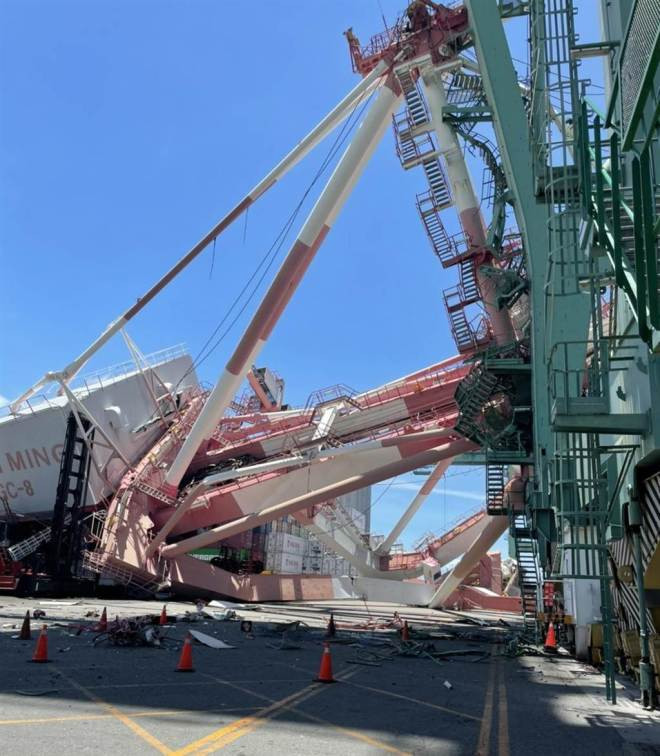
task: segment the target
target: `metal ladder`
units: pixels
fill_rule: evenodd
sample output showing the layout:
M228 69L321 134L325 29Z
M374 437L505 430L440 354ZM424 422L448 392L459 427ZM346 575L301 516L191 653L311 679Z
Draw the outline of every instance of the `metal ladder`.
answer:
M12 561L19 562L27 556L33 553L44 543L50 540L52 531L50 525L27 538L13 545L7 549ZM67 514L63 524L68 525L71 517Z
M91 460L87 441L82 435L75 415L71 412L68 417L58 483L55 500L47 557L49 570L52 575L68 577L76 575L80 567L82 544L84 509L87 491L87 482ZM87 433L92 426L86 417L79 415L80 422L89 442L93 443L94 433Z

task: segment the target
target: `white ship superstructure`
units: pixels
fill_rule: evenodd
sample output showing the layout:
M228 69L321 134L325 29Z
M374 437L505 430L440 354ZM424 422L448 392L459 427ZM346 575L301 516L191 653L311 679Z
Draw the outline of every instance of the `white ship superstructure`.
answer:
M144 356L76 379L71 390L82 407L94 419L129 462L133 463L162 435L166 422L176 415L177 404L198 389L198 381L189 355L182 344ZM0 418L0 496L5 496L14 515L49 519L55 499L67 419L71 410L69 397L54 392L49 395L38 395L25 402L17 413ZM96 443L95 453L101 465L107 464L106 474L110 483L117 483L125 472L125 464L107 444ZM87 505L95 504L111 492L92 465L88 486ZM0 520L6 518L6 512L0 512Z

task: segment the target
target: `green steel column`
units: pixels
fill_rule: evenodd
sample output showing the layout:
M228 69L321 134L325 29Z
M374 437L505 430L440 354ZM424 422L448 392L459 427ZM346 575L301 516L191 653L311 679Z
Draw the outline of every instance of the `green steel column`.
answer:
M531 147L528 126L516 73L514 69L499 13L495 3L478 0L465 0L485 92L493 114L493 124L508 185L513 197L514 212L524 241L527 269L530 281L530 304L532 312L532 386L534 406L534 428L537 483L543 497L547 492L546 461L552 454L545 356L545 286L548 250L547 215L544 206L536 201Z
M646 295L647 291L646 278L645 242L643 218L644 214L640 160L636 156L632 161L632 181L634 212L634 222L635 268L637 303L638 329L640 338L648 344L651 345L651 333L647 320L647 306Z

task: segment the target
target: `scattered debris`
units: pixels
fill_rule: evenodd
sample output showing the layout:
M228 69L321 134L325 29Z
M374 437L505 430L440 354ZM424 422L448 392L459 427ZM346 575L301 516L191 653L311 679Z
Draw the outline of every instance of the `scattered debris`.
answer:
M233 609L225 609L220 611L211 611L205 610L202 612L202 616L219 621L226 621L234 619L238 619L236 613Z
M224 609L243 610L253 610L258 607L255 605L242 604L229 601L219 600L214 599L208 602L207 607Z
M451 690L453 687L451 683L447 680L446 679L443 683L444 687L445 687L449 690Z
M149 646L160 647L166 639L167 628L154 623L154 617L148 616L118 619L108 624L107 631L99 633L93 642L95 646L106 641L112 645L121 646Z
M189 630L189 635L202 644L215 649L228 649L235 648L235 646L230 645L221 640L201 632L193 630Z

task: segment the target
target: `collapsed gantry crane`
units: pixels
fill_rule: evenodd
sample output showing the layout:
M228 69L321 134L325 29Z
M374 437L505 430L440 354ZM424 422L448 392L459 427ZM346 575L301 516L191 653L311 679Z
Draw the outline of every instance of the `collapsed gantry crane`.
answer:
M249 600L367 596L386 598L398 579L397 599L426 604L412 578L424 576L430 606L441 605L509 524L502 501L520 503L532 441L529 371L502 371L497 364L526 365L530 327L523 306L527 288L520 236L506 228L507 187L495 147L476 131L478 109L486 100L476 61L468 55L472 42L467 10L417 0L397 23L362 47L350 29L346 34L354 69L362 80L300 143L199 242L131 308L109 326L85 352L59 373L50 373L13 404L17 407L46 381L57 380L64 388L90 357L142 309L197 255L363 102L373 99L361 124L338 163L211 392L191 392L181 399L177 418L138 464L127 470L108 507L96 549L86 552L87 568L146 586L185 586ZM444 267L459 269L459 283L444 296L459 355L362 394L349 396L339 391L304 409L285 409L268 393L253 366L391 120L394 124L397 150L404 168L422 167L430 187L416 203L432 246ZM495 464L487 493L489 509L466 528L462 544L465 556L436 591L433 566L444 560L431 546L410 568L393 568L387 551L454 458L479 452L478 461ZM289 514L356 566L361 577L352 582L313 576L237 575L191 557L190 552ZM431 477L382 545L374 551L348 526L328 534L327 504L337 496L427 465L435 465ZM473 187L459 136L468 149L481 158L488 169L492 214L487 225ZM257 398L248 406L231 403L247 376ZM440 213L456 207L462 232L448 235ZM520 473L506 485L503 464L520 460Z

